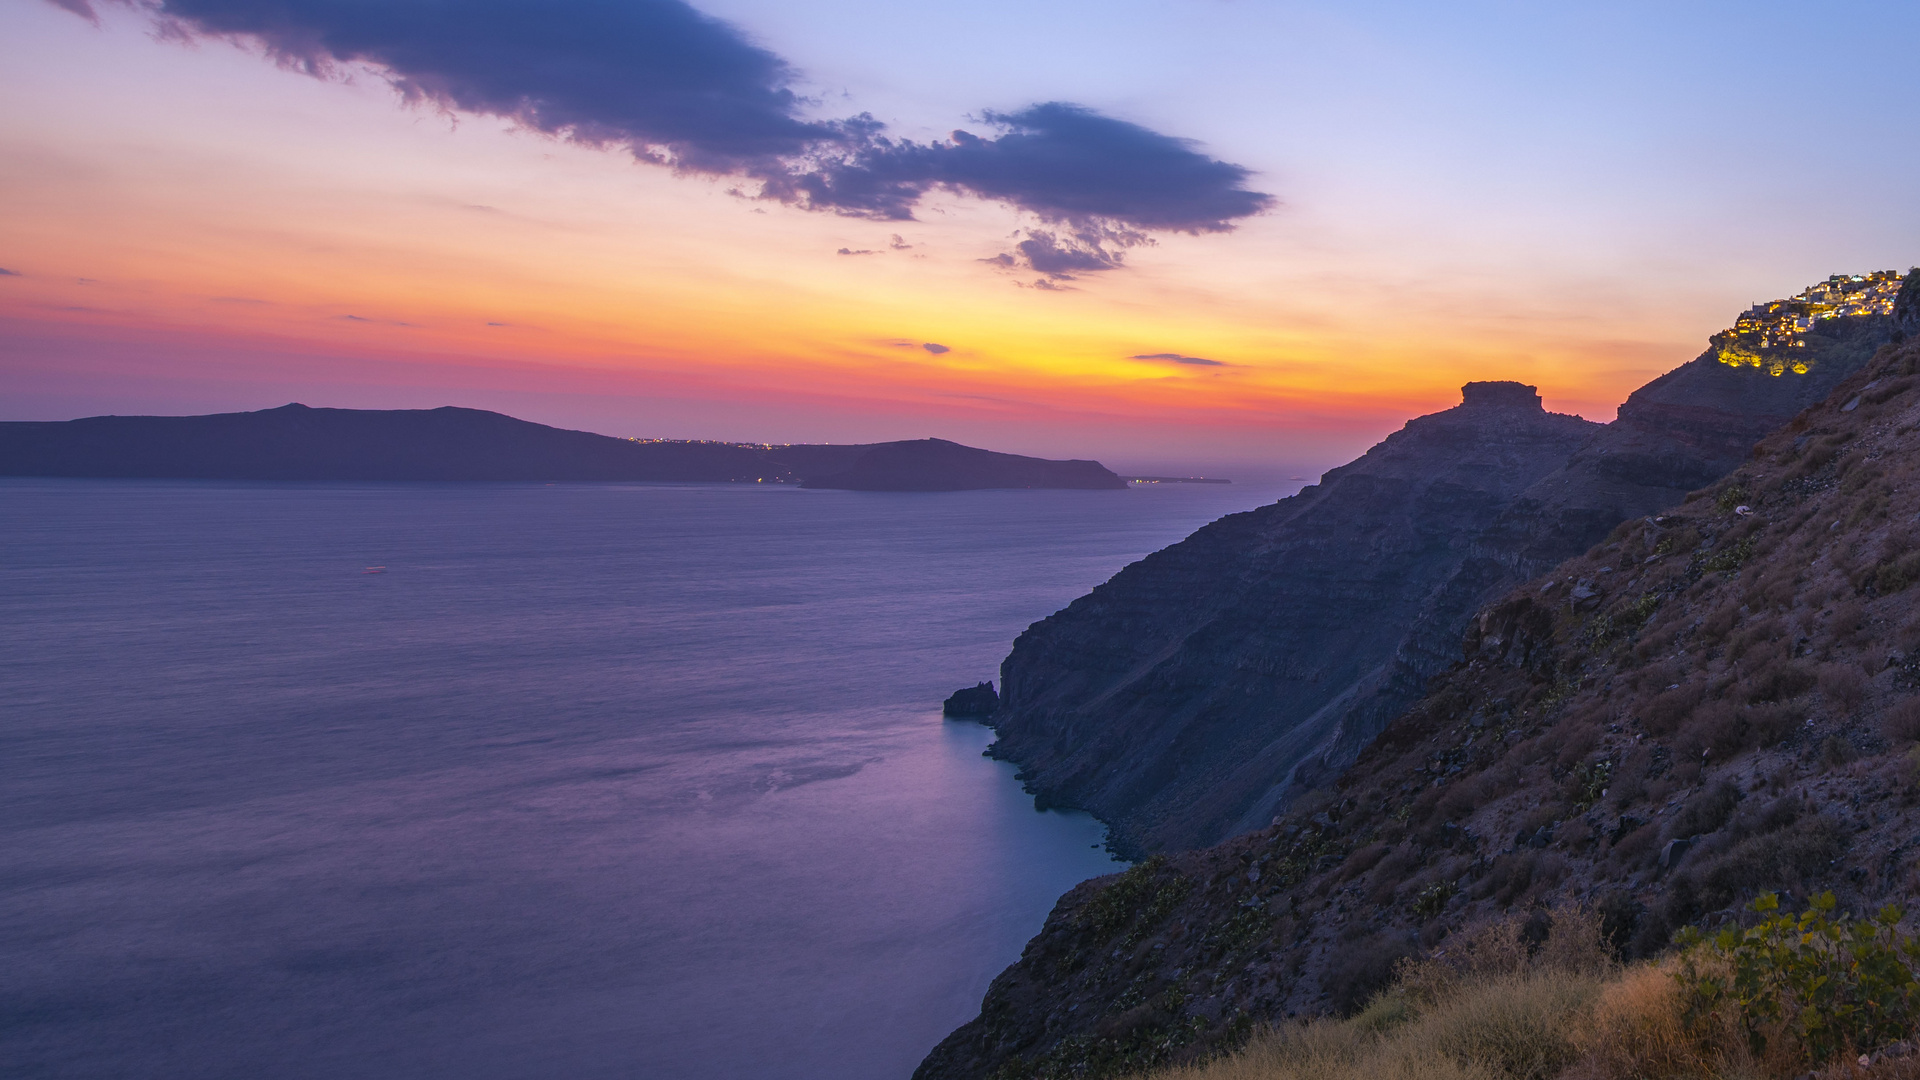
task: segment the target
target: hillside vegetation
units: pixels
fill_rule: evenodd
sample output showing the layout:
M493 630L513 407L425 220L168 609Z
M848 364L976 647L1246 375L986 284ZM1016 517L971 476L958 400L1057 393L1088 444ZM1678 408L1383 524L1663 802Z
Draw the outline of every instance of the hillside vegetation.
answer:
M1695 943L1663 963L1622 966L1592 911L1571 905L1542 920L1508 916L1457 935L1431 957L1402 964L1397 980L1354 1017L1289 1023L1261 1031L1242 1049L1201 1064L1156 1072L1155 1080L1635 1080L1642 1078L1755 1078L1798 1075L1817 1069L1832 1077L1905 1078L1920 1076L1920 1064L1909 1041L1920 1004L1913 968L1920 947L1891 928L1899 913L1890 909L1877 919L1833 918L1829 894L1800 916L1776 914L1777 897L1757 902L1758 925Z
M1334 786L1312 793L1270 827L1205 850L1152 859L1067 894L1019 962L994 981L979 1018L953 1034L917 1076L1096 1077L1209 1056L1276 1024L1247 1054L1291 1054L1299 1039L1348 1039L1406 958L1434 953L1474 927L1574 904L1591 913L1595 933L1621 961L1672 960L1676 936L1689 925L1711 932L1763 918L1745 905L1772 892L1792 911L1830 889L1840 910L1871 912L1914 896L1920 828L1920 629L1920 342L1885 348L1827 398L1760 442L1745 465L1667 512L1624 522L1606 541L1485 608L1466 636L1462 661L1389 728ZM1525 974L1562 981L1514 994L1531 1008L1561 1001L1569 1015L1664 984L1640 967L1629 974ZM1358 1015L1345 1026L1283 1027L1297 1017ZM1761 1054L1746 1075L1797 1075ZM1410 1038L1440 1022L1430 1010L1406 1029ZM1243 1075L1352 1075L1331 1069ZM1413 1068L1381 1058L1367 1072Z

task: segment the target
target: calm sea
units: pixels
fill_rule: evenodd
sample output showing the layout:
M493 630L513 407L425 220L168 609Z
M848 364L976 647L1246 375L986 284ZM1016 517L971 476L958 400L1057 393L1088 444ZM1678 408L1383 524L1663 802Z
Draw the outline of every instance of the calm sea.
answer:
M1280 492L1246 486L901 495L697 485L320 485L0 480L0 1074L10 1077L275 1078L897 1078L975 1009L989 979L1016 956L1061 891L1113 868L1091 818L1034 811L1006 766L980 757L991 733L938 717L944 694L992 674L1014 635L1140 555Z

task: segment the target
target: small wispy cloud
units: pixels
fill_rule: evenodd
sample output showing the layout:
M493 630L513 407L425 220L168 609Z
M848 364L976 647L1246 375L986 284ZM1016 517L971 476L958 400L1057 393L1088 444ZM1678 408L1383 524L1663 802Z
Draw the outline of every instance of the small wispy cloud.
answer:
M50 0L54 5L81 17L97 25L99 24L99 17L87 0Z
M911 249L915 245L905 242L901 234L892 234L890 238L889 247L894 250L906 250Z
M1199 366L1229 366L1224 362L1206 358L1187 356L1176 353L1158 353L1154 354L1136 354L1128 359L1141 360L1160 361Z
M837 250L836 254L843 256L853 256L877 254L877 251L870 249L851 249L846 247L842 247Z
M937 343L928 342L922 344L922 348L929 353L937 355L947 353L951 351L949 347L945 345Z
M24 276L21 272L6 268L0 268L0 276Z
M406 327L413 327L417 324L396 320L368 318L352 314L344 314L333 317L339 321L346 321L361 324Z

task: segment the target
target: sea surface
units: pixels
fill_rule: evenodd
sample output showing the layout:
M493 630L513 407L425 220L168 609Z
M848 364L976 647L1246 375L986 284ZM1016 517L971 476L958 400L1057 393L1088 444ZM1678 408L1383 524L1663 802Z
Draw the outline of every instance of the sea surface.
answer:
M1278 498L1275 488L1161 485L1116 492L855 493L728 485L288 485L155 481L0 480L0 1077L181 1078L636 1078L902 1080L932 1045L973 1014L990 978L1017 956L1061 891L1115 868L1090 817L1035 811L1006 766L980 756L992 733L938 715L946 693L990 676L1018 632L1136 559L1222 514Z

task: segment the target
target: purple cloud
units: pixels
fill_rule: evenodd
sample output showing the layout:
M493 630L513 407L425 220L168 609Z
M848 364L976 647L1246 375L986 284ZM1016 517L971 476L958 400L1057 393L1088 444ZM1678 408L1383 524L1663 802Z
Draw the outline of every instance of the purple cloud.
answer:
M759 184L755 195L804 208L883 220L910 220L919 201L936 188L1007 203L1049 222L1056 231L1033 231L1020 246L1022 260L1051 276L1119 267L1118 248L1147 240L1144 231L1220 232L1274 204L1271 196L1247 189L1248 169L1208 157L1190 142L1061 101L983 114L994 135L955 131L948 140L925 144L887 138L884 125L865 114L838 120L807 120L790 65L731 26L679 0L111 0L149 13L170 37L231 39L258 47L284 66L324 78L361 63L380 71L406 99L460 112L506 118L531 130L593 146L622 147L639 159L691 174L744 177ZM85 18L95 16L87 0L49 0Z

